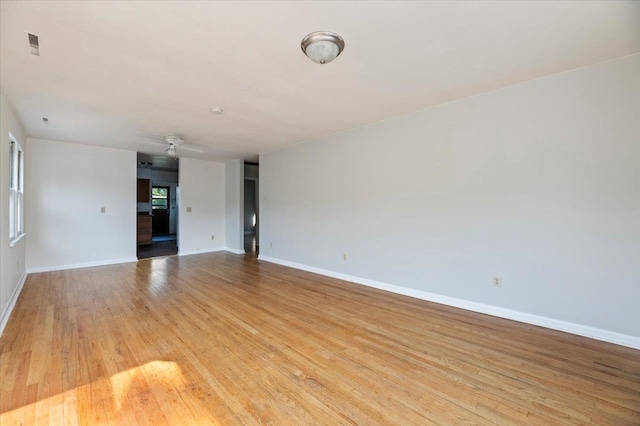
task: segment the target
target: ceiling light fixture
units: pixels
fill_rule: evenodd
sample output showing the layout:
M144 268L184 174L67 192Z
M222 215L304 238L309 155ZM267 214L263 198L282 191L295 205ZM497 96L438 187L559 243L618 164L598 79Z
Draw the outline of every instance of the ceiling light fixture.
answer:
M176 158L177 156L177 152L176 148L172 143L166 150L167 155L172 158Z
M212 107L211 109L211 113L218 115L222 114L223 113L223 109L219 107Z
M301 43L301 47L306 56L314 62L320 64L326 64L334 60L343 50L345 46L344 40L338 35L331 32L320 31L311 33L304 37Z

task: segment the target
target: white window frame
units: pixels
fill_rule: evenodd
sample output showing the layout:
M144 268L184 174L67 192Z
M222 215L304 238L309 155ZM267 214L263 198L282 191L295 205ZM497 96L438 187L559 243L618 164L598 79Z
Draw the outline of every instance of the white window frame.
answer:
M25 235L24 228L24 151L21 145L13 135L9 133L9 223L9 246L12 247Z

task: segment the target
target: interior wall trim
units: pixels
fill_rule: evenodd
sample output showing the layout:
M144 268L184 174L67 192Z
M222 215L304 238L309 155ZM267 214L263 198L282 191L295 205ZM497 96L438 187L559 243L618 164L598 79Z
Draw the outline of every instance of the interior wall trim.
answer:
M223 250L236 254L240 254L244 255L245 253L245 251L243 250L239 250L228 247L224 247L226 248Z
M196 255L201 254L218 252L228 250L225 248L217 248L215 249L206 250L194 251L179 251L177 255L180 256Z
M491 305L465 300L381 282L306 265L266 256L259 255L259 260L277 264L342 280L423 300L507 319L569 333L636 349L640 349L640 337L628 335L584 325L555 319Z
M64 270L85 268L99 266L104 266L108 265L124 263L136 262L139 260L134 257L132 258L128 258L112 259L100 261L96 261L81 263L71 264L57 265L44 267L34 268L28 268L27 271L28 274L45 272L50 272Z
M22 274L15 289L14 290L10 298L8 303L2 312L0 316L0 336L2 335L12 312L16 304L18 298L21 292L27 277L27 271L25 270Z

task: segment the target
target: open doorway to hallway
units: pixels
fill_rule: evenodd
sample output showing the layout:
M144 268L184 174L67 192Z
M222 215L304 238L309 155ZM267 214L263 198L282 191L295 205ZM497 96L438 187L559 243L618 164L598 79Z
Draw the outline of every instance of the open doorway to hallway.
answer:
M245 162L244 169L244 245L245 253L257 256L259 251L259 182L258 163L253 163Z
M179 205L179 188L178 175L179 161L168 157L138 153L138 182L137 219L138 226L137 233L137 253L138 259L175 255L178 251L177 240Z

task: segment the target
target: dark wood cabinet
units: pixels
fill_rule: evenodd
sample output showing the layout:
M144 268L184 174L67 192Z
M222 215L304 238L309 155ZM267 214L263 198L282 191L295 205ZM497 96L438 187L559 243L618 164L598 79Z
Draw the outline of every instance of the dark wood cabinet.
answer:
M150 179L137 179L137 202L146 203L150 202Z
M150 244L152 241L152 221L153 217L150 215L137 215L137 244Z

